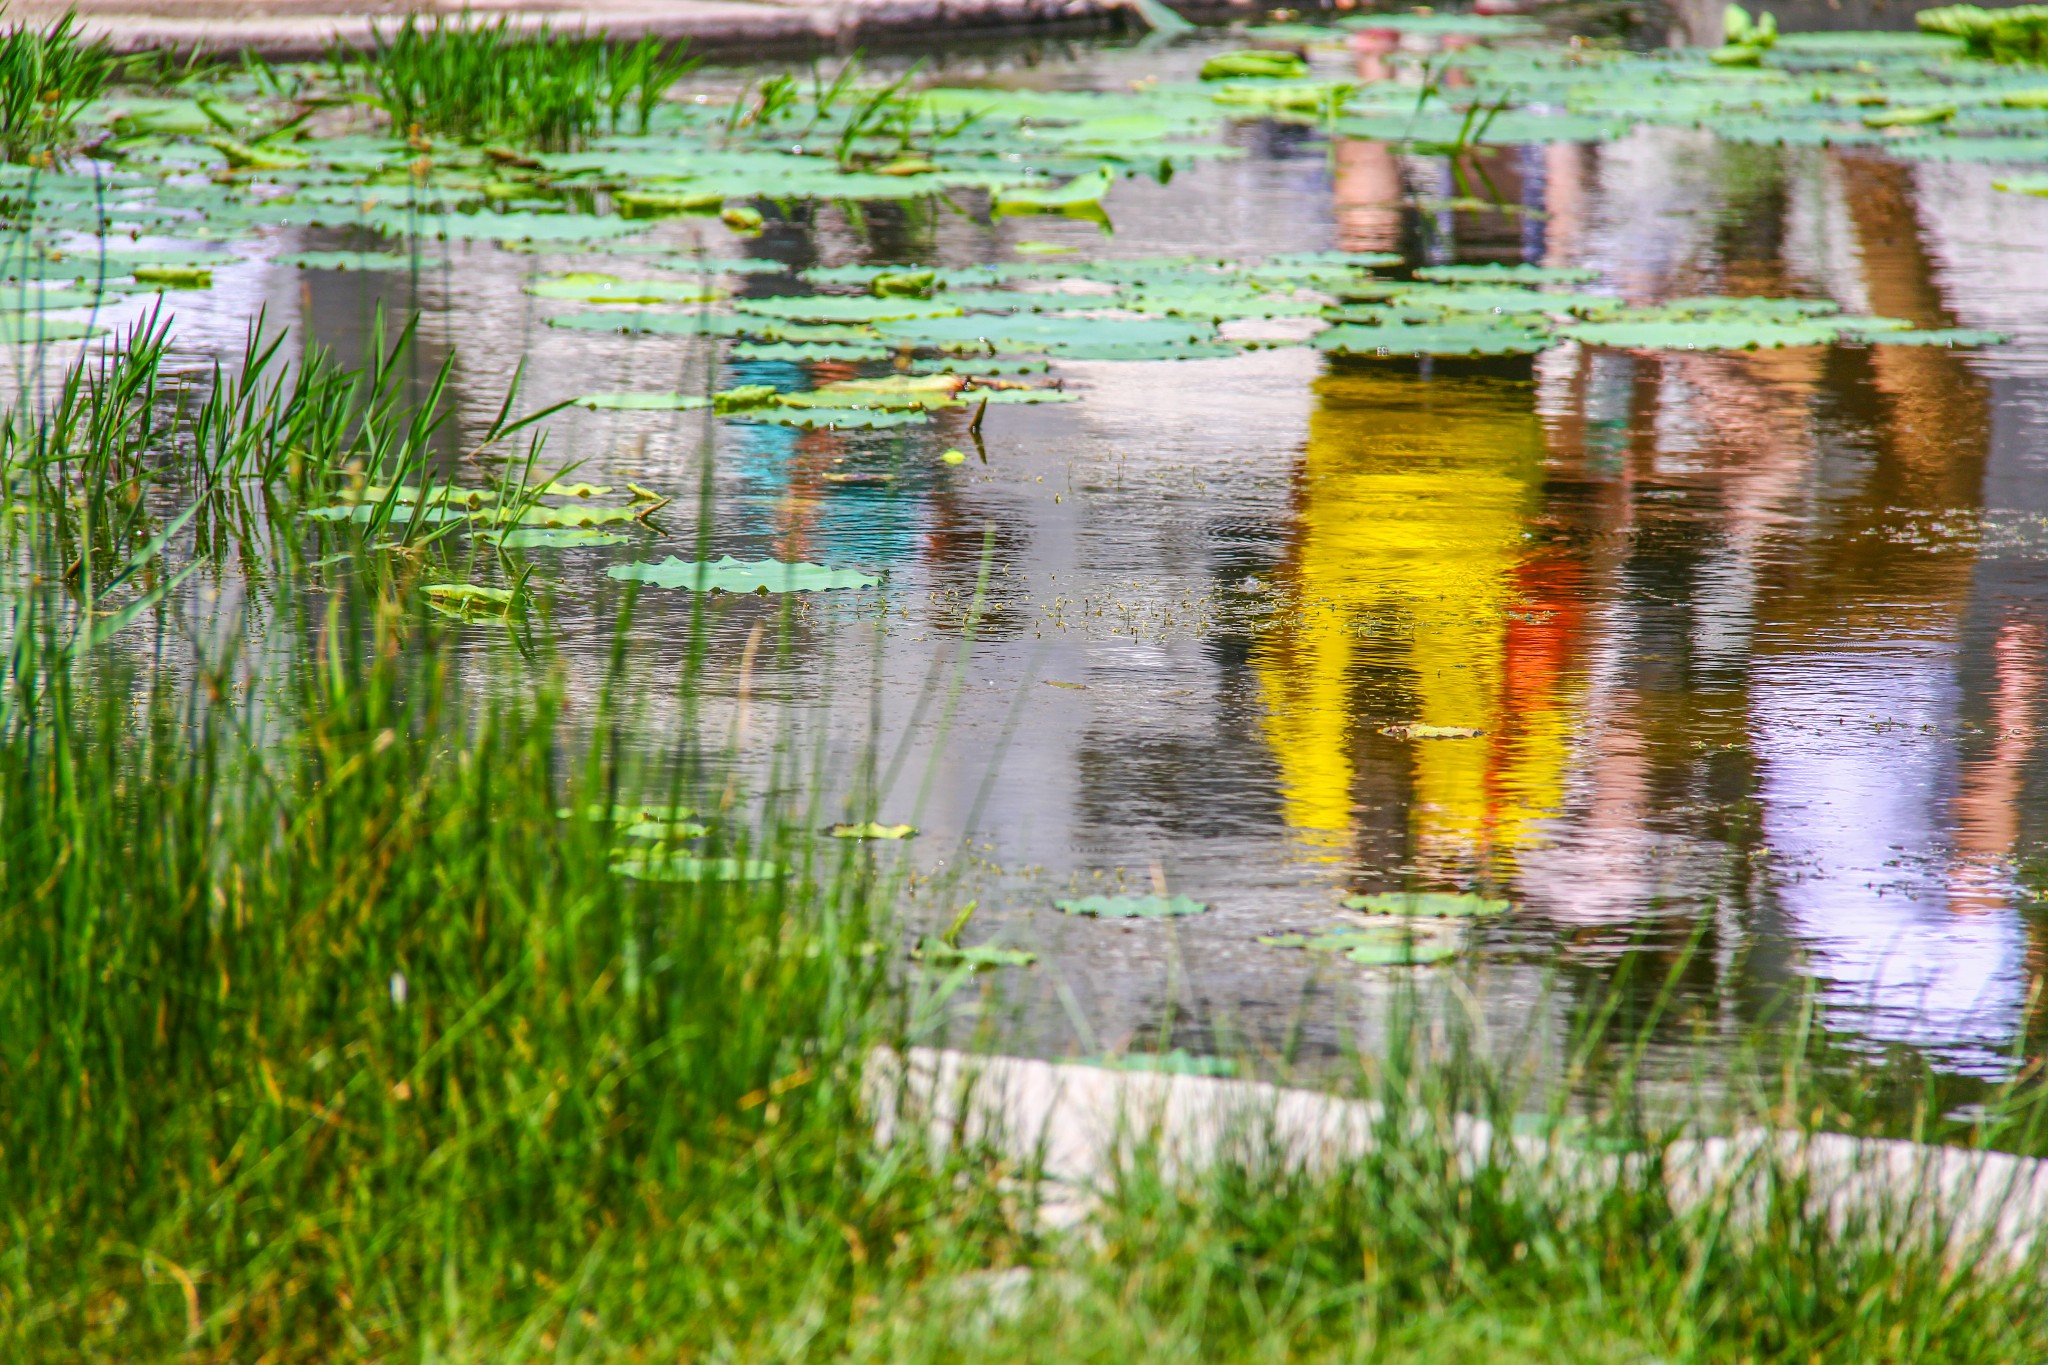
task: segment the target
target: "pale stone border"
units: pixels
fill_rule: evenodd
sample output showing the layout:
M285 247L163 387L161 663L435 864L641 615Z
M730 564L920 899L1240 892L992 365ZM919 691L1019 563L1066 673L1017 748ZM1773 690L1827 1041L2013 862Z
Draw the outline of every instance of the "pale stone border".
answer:
M1249 1158L1286 1170L1322 1171L1369 1151L1385 1112L1375 1104L1256 1081L1137 1071L950 1050L913 1049L904 1054L876 1053L867 1070L868 1101L884 1144L920 1129L936 1147L964 1141L990 1147L1021 1171L1035 1167L1044 1183L1046 1221L1059 1227L1085 1223L1102 1190L1137 1144L1167 1178L1198 1173L1220 1161ZM2048 1222L2048 1162L1996 1152L1839 1135L1745 1129L1730 1136L1682 1140L1664 1149L1664 1179L1675 1209L1741 1226L1754 1218L1775 1182L1802 1181L1810 1208L1838 1232L1853 1229L1900 1247L1922 1237L1960 1265L1994 1257L2014 1267L2039 1262L2038 1233ZM1529 1135L1500 1136L1485 1120L1456 1116L1439 1139L1469 1164L1508 1159L1516 1177L1549 1182L1551 1198L1594 1194L1627 1173L1626 1163L1643 1159L1586 1151L1560 1139Z

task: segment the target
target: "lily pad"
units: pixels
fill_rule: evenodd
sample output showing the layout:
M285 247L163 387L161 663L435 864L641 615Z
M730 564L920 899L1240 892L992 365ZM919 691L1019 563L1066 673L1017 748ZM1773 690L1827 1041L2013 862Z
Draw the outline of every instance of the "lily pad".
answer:
M1263 936L1257 941L1269 946L1337 954L1359 965L1386 966L1424 965L1452 958L1462 951L1462 937L1434 927L1418 930L1405 923L1383 927L1338 929L1312 935L1294 934Z
M1107 167L1098 167L1057 186L1041 188L1024 187L999 190L991 196L991 214L997 218L1013 215L1077 213L1092 209L1100 213L1100 202L1112 188L1115 179Z
M787 361L801 363L819 361L863 361L887 359L891 354L890 348L880 344L851 342L746 342L735 343L729 354L736 359Z
M61 288L17 287L0 287L0 312L34 312L96 306L108 300L107 296L90 290Z
M1598 278L1598 270L1579 267L1545 267L1528 264L1483 264L1479 265L1450 265L1419 267L1413 272L1416 279L1438 283L1463 284L1540 285L1582 283Z
M927 937L913 950L912 957L931 966L962 968L978 971L1007 967L1027 967L1036 963L1037 955L1028 951L987 945L963 947L948 943L938 938Z
M1316 348L1348 354L1393 357L1527 354L1542 350L1553 343L1541 333L1509 325L1452 321L1439 324L1338 324L1315 337Z
M526 292L536 297L595 303L637 304L710 302L724 296L724 291L695 282L679 280L625 280L613 275L583 272L537 281L527 286Z
M1560 335L1584 344L1624 349L1716 350L1751 350L1826 345L1837 339L1839 329L1824 321L1748 321L1707 319L1695 321L1582 323L1564 328Z
M532 506L517 514L516 524L524 527L579 528L629 523L638 519L638 514L633 508L586 505L570 506ZM489 520L514 520L508 507L490 515Z
M1842 339L1871 344L1915 346L1949 348L1971 348L2001 344L2013 340L2011 334L1979 329L1958 328L1948 329L1876 329L1863 332L1845 328Z
M1504 913L1513 907L1508 901L1484 897L1470 893L1422 892L1390 892L1352 895L1342 902L1349 909L1380 915L1406 916L1432 919L1482 917Z
M600 411L678 411L699 409L711 406L712 399L704 396L667 393L602 393L582 396L574 400L577 406Z
M1308 65L1298 53L1279 49L1249 49L1219 54L1208 59L1200 69L1199 78L1204 81L1266 78L1284 80L1302 77L1308 73Z
M622 216L628 218L649 218L688 214L715 214L721 209L726 196L718 192L682 192L622 191L613 196Z
M389 235L416 235L450 241L565 242L615 238L645 231L651 224L583 214L550 214L533 212L460 214L423 214L400 209L374 209L362 215L363 224Z
M830 826L827 832L831 837L861 840L902 840L913 836L919 831L909 824L884 824L873 821L857 823L841 823Z
M774 861L725 857L708 858L685 855L628 857L612 863L611 871L634 880L680 883L731 882L771 880L784 874L784 868Z
M438 603L465 613L480 612L504 613L514 604L515 596L513 590L463 583L439 583L424 585L420 591Z
M1189 916L1202 913L1209 909L1208 905L1184 895L1163 896L1157 895L1093 895L1075 899L1055 900L1055 907L1070 915L1103 918L1136 918L1153 919Z
M750 315L792 321L863 323L907 319L957 316L963 311L958 304L942 299L928 299L911 296L847 295L784 296L737 300L734 306L736 311Z
M687 820L699 814L694 808L657 803L633 805L619 803L608 807L601 804L586 805L580 811L566 807L557 809L556 816L560 819L580 818L601 822L608 820L621 825L639 823L669 823Z
M795 408L777 405L731 413L734 420L746 423L794 427L806 430L875 430L928 424L929 418L922 409L881 409L846 406Z
M1378 733L1396 739L1465 739L1481 737L1487 732L1481 729L1461 726L1440 726L1416 722L1397 724L1379 727Z
M708 562L689 562L672 555L661 562L612 565L606 572L613 578L648 582L663 587L735 593L770 593L847 590L875 586L879 580L852 570L838 570L803 562L788 563L774 560L740 561L729 556Z
M48 318L36 313L0 312L0 344L55 342L83 339L101 335L107 329L87 323L63 319Z
M211 289L213 282L212 270L199 266L153 264L137 266L132 272L134 279L142 284L175 289Z
M1188 319L1148 319L1051 316L1050 315L937 317L878 323L875 330L885 338L909 345L988 352L1049 352L1079 358L1146 358L1196 350L1214 339L1213 327L1206 322Z
M521 528L490 537L493 543L505 549L537 549L592 548L627 543L632 537L617 533L583 529Z
M335 251L310 251L290 254L277 259L280 264L302 269L353 272L421 270L445 268L447 262L444 258L388 252Z

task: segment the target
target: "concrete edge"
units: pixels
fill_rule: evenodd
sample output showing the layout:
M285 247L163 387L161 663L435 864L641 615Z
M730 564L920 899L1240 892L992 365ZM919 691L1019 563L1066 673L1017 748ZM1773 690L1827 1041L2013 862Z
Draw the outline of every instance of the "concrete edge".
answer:
M689 9L615 11L508 11L501 16L516 30L597 31L618 39L656 38L688 42L692 50L727 56L766 56L798 50L845 49L875 40L929 38L935 33L984 39L1026 34L1071 33L1145 27L1126 0L890 0L886 3L802 6L716 4L694 13ZM403 16L320 15L243 18L203 18L102 13L79 16L85 35L103 38L120 54L233 55L249 51L273 61L321 60L339 43L366 48L379 32L395 29Z
M1138 1139L1168 1177L1184 1176L1250 1154L1289 1170L1323 1171L1370 1151L1385 1110L1369 1103L1254 1081L1116 1070L1079 1064L921 1048L869 1057L867 1095L883 1143L917 1131L938 1148L962 1141L990 1145L1022 1169L1036 1165L1051 1188L1046 1220L1059 1227L1084 1222ZM1781 1183L1799 1182L1810 1210L1838 1230L1861 1226L1904 1244L1919 1236L1959 1260L1990 1256L2018 1264L2034 1252L2039 1230L2048 1225L2048 1161L2001 1153L1884 1139L1752 1129L1731 1136L1677 1141L1662 1152L1665 1186L1676 1209L1722 1211L1735 1226L1753 1225ZM1504 1142L1528 1178L1550 1182L1553 1196L1592 1195L1612 1185L1636 1158L1591 1152L1536 1135L1511 1135ZM1453 1152L1473 1166L1496 1159L1503 1149L1494 1128L1482 1120L1459 1116L1445 1138Z

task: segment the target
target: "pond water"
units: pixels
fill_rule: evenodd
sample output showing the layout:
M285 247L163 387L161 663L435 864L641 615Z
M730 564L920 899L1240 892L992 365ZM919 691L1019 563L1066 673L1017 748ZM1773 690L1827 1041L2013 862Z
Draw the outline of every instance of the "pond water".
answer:
M1681 968L1671 1042L1733 1036L1806 990L1845 1044L1916 1049L1952 1073L1996 1074L2029 1048L2048 920L2038 898L2048 801L2048 198L1993 190L2005 167L1894 157L1885 146L1755 145L1692 127L1644 126L1604 140L1499 145L1479 158L1246 117L1219 137L1236 152L1117 182L1102 203L1114 233L1081 216L987 217L980 198L765 203L765 231L737 238L712 219L665 220L643 241L789 267L737 276L740 299L811 292L790 270L870 264L948 267L1324 252L1397 252L1407 266L1517 262L1595 272L1581 287L1643 304L1696 295L1807 297L1926 328L1997 329L2013 340L1975 349L1845 343L1750 350L1633 350L1566 342L1533 354L1397 359L1286 345L1189 360L1053 359L1045 374L1079 402L956 407L911 427L843 431L723 420L702 412L565 411L550 421L548 461L580 461L573 477L705 498L709 555L808 561L882 578L878 592L712 598L709 726L759 765L788 737L847 790L872 747L885 785L874 814L921 831L878 855L922 870L907 905L925 926L978 899L969 939L1035 950L1039 964L983 980L1037 1048L1341 1048L1369 1003L1415 972L1455 972L1499 1033L1542 1035L1640 954L1644 994ZM424 244L446 263L372 272L297 269L287 253L379 246L357 228L284 225L238 241L209 289L169 296L186 352L232 354L253 315L356 354L377 306L422 312L423 367L452 351L463 420L486 422L522 361L529 406L615 391L801 390L891 368L888 361L734 356L725 340L552 327L591 304L528 294L535 277L589 269L649 278L629 251ZM1259 940L1358 920L1339 903L1354 892L1466 889L1513 901L1449 968L1372 968ZM694 514L633 528L628 544L530 552L576 697L595 699L622 590L606 567L699 550ZM923 72L955 85L1104 92L1185 79L1242 37L1047 46L934 61ZM634 610L629 672L656 733L687 645L691 594L647 587ZM1208 912L1167 922L1068 917L1056 897L1158 890L1195 897ZM519 687L529 668L500 627L458 627L481 685ZM1457 739L1386 732L1413 723L1483 732ZM1381 56L1322 52L1319 72Z

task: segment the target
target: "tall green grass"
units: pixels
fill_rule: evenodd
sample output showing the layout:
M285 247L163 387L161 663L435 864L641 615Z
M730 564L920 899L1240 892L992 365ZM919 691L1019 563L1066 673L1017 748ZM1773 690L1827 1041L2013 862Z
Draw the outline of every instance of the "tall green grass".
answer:
M168 336L151 325L4 423L7 696L0 758L0 1359L29 1362L882 1360L1556 1362L2030 1362L2048 1357L2040 1256L2008 1261L1913 1236L1897 1222L1826 1218L1790 1172L1754 1207L1675 1199L1665 1139L1707 1126L1876 1126L1857 1097L1913 1078L1877 1062L1845 1070L1797 1036L1760 1051L1689 1110L1640 1080L1641 1039L1606 1013L1588 1021L1562 1083L1537 1098L1523 1070L1431 1025L1395 1023L1352 1081L1380 1110L1372 1149L1322 1170L1288 1165L1252 1129L1223 1163L1177 1174L1141 1140L1071 1233L1042 1219L1032 1162L1001 1149L878 1139L864 1090L873 1049L904 1047L918 993L887 889L857 849L820 850L801 806L731 800L685 669L674 731L651 733L626 689L631 603L583 711L543 646L519 690L481 693L461 647L404 604L408 582L455 552L409 532L405 509L329 527L363 571L328 580L302 561L296 506L341 476L427 483L445 463L442 384L404 387L406 328L378 341L360 372L316 354L289 368L263 339L188 394L167 380ZM267 578L266 653L247 656L174 625L221 609L200 587ZM649 845L614 814L643 805L689 808L710 831L663 881L619 875ZM2040 1084L2024 1077L1990 1096L2001 1141L2036 1150ZM1474 1117L1512 1135L1534 1111L1569 1160L1559 1167L1510 1141L1470 1142ZM1907 1130L1956 1137L1931 1098ZM719 881L751 860L785 875Z
M608 813L615 803L698 801L701 773L625 759L626 715L607 702L589 743L566 744L558 676L545 670L531 694L477 708L442 640L367 579L270 624L306 644L260 670L232 654L174 662L155 618L79 653L72 594L53 566L77 541L32 531L10 543L18 606L11 619L13 709L0 735L0 1244L0 1355L10 1360L570 1359L659 1344L668 1357L724 1339L738 1348L795 1322L830 1339L879 1277L937 1258L1005 1236L983 1193L872 1144L856 1101L864 1055L897 1035L880 915L858 861L817 860L782 812L710 807L707 858L774 860L788 875L762 881L639 881L612 870L629 839ZM315 363L311 379L257 385L285 402L210 400L216 447L276 449L300 391L342 396L321 412L335 433L425 421L377 411L380 383ZM160 334L153 331L45 410L117 444L163 409ZM159 479L203 474L190 422L159 418L150 447ZM79 444L37 430L41 465ZM203 535L167 550L216 565Z
M101 95L118 73L121 63L103 39L83 40L74 14L68 13L40 28L23 22L0 26L0 162L47 164L71 147L78 118L86 106Z
M696 60L652 37L630 44L613 42L604 36L515 30L505 18L493 23L438 17L426 25L410 14L392 33L378 32L370 49L349 54L396 135L420 132L466 142L502 141L545 151L571 150L601 131L622 131L629 113L638 131L645 131L654 106ZM337 76L354 74L337 59Z

